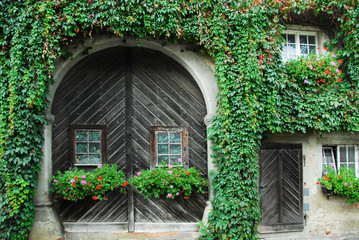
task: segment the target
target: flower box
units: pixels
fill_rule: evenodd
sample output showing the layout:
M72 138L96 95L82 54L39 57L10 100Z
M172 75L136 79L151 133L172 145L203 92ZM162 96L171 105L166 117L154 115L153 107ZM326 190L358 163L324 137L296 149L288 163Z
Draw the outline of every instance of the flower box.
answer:
M329 200L329 196L334 195L334 194L333 190L329 190L327 187L323 186L321 186L322 193L325 195L327 195L327 199Z
M115 165L103 164L105 165L100 165L94 170L90 172L86 172L83 170L79 170L76 168L73 170L64 171L63 173L59 172L58 171L57 175L52 177L52 186L50 189L51 192L55 192L56 196L70 201L76 201L84 199L90 197L94 200L100 200L105 199L105 194L109 191L116 189L121 193L127 189L128 181L124 179L124 173L118 169L119 167Z
M139 193L144 194L144 198L154 197L157 198L164 198L173 199L177 197L181 197L184 199L188 199L194 190L203 193L204 193L203 188L208 184L206 179L202 176L202 174L193 167L188 169L186 169L181 166L163 165L155 169L149 170L149 169L138 172L130 181L135 189L139 190Z

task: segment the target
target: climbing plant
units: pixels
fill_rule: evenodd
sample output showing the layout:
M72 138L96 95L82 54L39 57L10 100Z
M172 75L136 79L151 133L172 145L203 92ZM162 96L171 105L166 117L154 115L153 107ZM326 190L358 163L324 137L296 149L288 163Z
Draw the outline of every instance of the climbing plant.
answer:
M359 69L359 29L359 7L357 1L347 0L304 0L300 1L278 0L188 0L38 0L2 0L0 4L0 207L0 239L26 239L30 231L34 215L34 197L42 154L42 126L47 123L43 112L47 106L48 87L51 83L54 64L62 58L68 57L66 50L67 45L78 43L85 39L93 39L104 34L126 38L155 39L174 42L183 41L194 46L212 57L216 67L215 73L218 84L218 115L213 118L209 137L212 141L216 170L213 174L214 198L207 228L203 232L203 239L256 239L256 227L260 220L259 198L257 188L258 171L256 158L262 135L266 133L320 131L359 131L358 105ZM339 69L343 72L342 85L329 91L317 91L315 95L310 91L305 91L293 81L280 56L282 39L280 34L285 25L293 23L295 16L310 13L315 17L325 13L336 32L332 47L338 48L337 58L344 61ZM317 102L329 104L325 115L321 114L322 109L317 106ZM310 87L320 88L319 82Z

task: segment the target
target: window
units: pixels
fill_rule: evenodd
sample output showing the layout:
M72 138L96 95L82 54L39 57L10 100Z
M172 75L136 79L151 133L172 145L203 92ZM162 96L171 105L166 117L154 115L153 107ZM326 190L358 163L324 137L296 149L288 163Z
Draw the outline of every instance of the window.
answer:
M90 126L70 126L71 136L71 145L73 164L76 166L95 166L100 164L106 162L106 132L104 126Z
M326 166L333 166L337 170L341 168L339 167L348 167L354 169L357 177L359 176L359 150L358 145L337 145L331 146L327 145L329 146L323 146L322 151L322 158L323 156L322 164L322 168L324 173L326 170Z
M289 31L282 34L283 39L284 38L285 42L283 46L282 55L283 61L287 61L288 60L293 59L299 56L306 56L310 53L312 52L317 53L317 36L315 32L295 31Z
M150 132L150 159L151 168L154 168L163 164L182 165L187 167L188 163L188 134L187 129L174 127L151 127Z

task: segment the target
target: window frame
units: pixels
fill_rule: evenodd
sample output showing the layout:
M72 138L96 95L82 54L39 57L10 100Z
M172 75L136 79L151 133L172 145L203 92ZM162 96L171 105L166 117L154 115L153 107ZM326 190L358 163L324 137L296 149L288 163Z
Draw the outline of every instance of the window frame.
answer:
M187 169L189 166L189 152L188 141L189 137L188 136L188 132L187 128L179 127L169 127L157 126L153 126L151 127L150 128L150 168L153 169L161 166L158 162L157 139L157 135L159 132L176 133L181 133L181 143L182 149L181 153L182 157L182 164L177 164Z
M359 145L355 144L336 144L332 145L323 145L322 148L322 170L323 174L326 170L325 171L325 166L331 166L331 164L334 164L335 172L339 171L340 167L343 166L348 166L348 150L347 150L350 146L354 148L353 152L354 164L354 168L355 174L358 178L359 176ZM332 148L333 160L334 161L325 163L324 160L325 162L324 150L327 150ZM346 156L347 154L346 160L346 164L342 164L344 163L340 161L340 148L341 148L345 147L346 149Z
M70 137L69 146L71 154L71 163L72 167L79 167L83 168L90 167L96 167L100 164L108 163L107 162L107 126L103 125L70 125L69 128L70 133ZM99 131L100 133L100 151L101 149L100 158L100 163L98 164L82 164L76 163L76 132L79 132L77 131L91 132L95 131Z
M287 39L287 36L284 40L286 41L283 43L283 47L281 51L281 55L284 62L291 61L289 60L294 59L303 56L308 56L305 54L301 54L300 45L300 35L310 36L314 36L315 38L315 52L316 56L318 53L318 49L319 43L318 38L318 34L316 31L312 31L308 30L309 31L301 30L286 30L281 33L282 34L290 34L295 35L295 39L296 51L295 58L289 58L287 52L285 58L284 55L284 45L286 45L289 43L286 43ZM305 44L308 45L309 45L309 43Z

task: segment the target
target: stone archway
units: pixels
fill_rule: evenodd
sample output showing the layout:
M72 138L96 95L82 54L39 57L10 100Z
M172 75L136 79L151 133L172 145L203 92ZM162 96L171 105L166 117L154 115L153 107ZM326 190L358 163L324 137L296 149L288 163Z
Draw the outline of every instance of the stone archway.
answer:
M57 236L61 237L63 233L61 224L52 207L52 203L48 189L50 185L50 177L52 173L52 125L54 118L51 114L53 100L56 90L67 72L77 63L87 56L82 54L87 51L89 55L108 48L115 47L133 47L137 46L138 42L131 40L127 40L126 43L121 39L117 38L100 38L93 42L86 42L80 47L70 49L74 58L58 63L54 72L54 84L50 86L50 93L49 100L50 104L46 114L49 124L44 127L44 143L43 150L44 154L35 203L36 207L35 220L32 231L30 235L30 239L48 239L49 236ZM207 111L205 122L208 125L212 116L216 113L217 106L216 105L217 88L212 65L209 61L202 56L191 51L185 50L187 46L170 44L164 47L158 42L143 40L142 47L157 50L165 54L175 60L187 70L195 80L203 95ZM210 155L210 143L208 143L208 170L213 169L212 161ZM204 219L206 219L208 210L204 213ZM213 195L210 190L209 196L212 197Z

